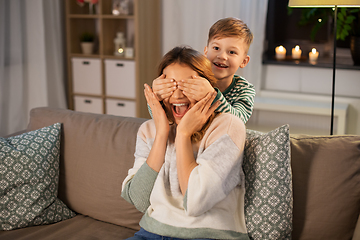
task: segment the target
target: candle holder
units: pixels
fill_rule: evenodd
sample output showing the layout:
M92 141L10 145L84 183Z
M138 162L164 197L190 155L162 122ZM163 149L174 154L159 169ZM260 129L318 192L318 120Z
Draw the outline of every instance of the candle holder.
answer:
M115 48L114 55L120 56L124 56L125 52L126 43L123 32L118 32L116 38L115 37L114 42Z

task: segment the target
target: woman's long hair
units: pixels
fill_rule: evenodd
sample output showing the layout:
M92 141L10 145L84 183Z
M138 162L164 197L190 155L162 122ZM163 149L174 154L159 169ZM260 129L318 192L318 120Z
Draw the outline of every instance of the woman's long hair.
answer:
M188 66L199 74L199 76L204 78L208 80L213 87L217 87L217 80L212 72L211 63L204 55L188 46L178 46L169 51L162 59L159 65L158 72L159 77L162 74L164 69L168 66L175 63L182 64ZM203 137L207 129L210 125L213 120L218 114L218 112L214 112L209 118L200 131L194 133L191 137L191 142L196 142L200 141ZM165 111L168 119L171 124L175 123L172 113L167 111L166 107L162 104L163 108Z

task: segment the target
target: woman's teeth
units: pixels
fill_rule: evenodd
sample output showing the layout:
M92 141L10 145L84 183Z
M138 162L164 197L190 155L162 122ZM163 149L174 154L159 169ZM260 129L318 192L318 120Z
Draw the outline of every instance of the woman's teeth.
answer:
M188 104L184 103L174 103L173 106L174 106L173 108L175 113L181 115L185 114L185 112L186 112L188 108Z

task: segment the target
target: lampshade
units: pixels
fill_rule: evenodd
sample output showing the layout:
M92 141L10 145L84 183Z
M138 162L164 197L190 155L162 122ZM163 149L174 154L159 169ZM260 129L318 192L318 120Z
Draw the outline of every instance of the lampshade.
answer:
M359 7L360 5L360 0L289 0L289 2L288 6L291 7L334 7L335 5L338 7Z

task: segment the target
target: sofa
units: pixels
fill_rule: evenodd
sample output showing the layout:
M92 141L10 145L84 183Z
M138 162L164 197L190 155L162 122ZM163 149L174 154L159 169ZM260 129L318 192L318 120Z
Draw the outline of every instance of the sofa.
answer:
M15 144L19 144L26 135L34 132L45 138L47 132L55 133L59 129L59 140L51 154L57 154L56 147L59 155L58 180L52 171L55 179L51 186L59 186L53 193L60 203L55 210L46 205L41 211L49 211L48 215L51 221L29 220L28 224L23 222L12 229L0 231L0 240L27 239L67 239L125 239L132 236L140 228L138 224L142 214L120 196L122 183L133 163L137 130L146 119L87 113L78 112L70 110L42 107L31 110L28 127L21 136L19 132L1 139L5 145L8 138ZM258 176L253 176L253 186L268 185L272 182L269 177L272 174L283 182L270 185L285 197L279 201L285 201L273 214L266 215L271 211L263 211L263 218L258 213L245 220L255 227L251 239L332 239L336 240L360 239L359 215L360 211L360 136L353 135L327 136L294 135L288 134L288 126L284 126L284 132L275 131L268 134L247 130L247 139L245 148L244 165L251 153L249 146L254 146L254 151L260 149L264 152L259 159L269 155L266 151L271 151L275 145L267 144L274 135L283 142L283 154L277 154L279 161L271 164L283 170L273 173L256 172L260 169L256 161L253 166L254 173ZM3 190L0 202L0 213L8 208L8 201L4 197L9 191ZM4 166L9 166L1 159L0 168L1 176L0 183L6 177L11 169L4 170ZM283 231L285 235L267 235L272 223L279 231ZM248 209L255 212L258 201L248 200ZM54 217L54 211L66 213L63 218ZM49 131L35 132L48 126L53 126ZM263 219L271 215L270 222L264 223ZM271 191L261 201L270 199ZM289 220L289 224L283 224L283 218ZM6 150L0 148L1 157ZM258 177L264 180L260 185ZM264 195L264 188L258 193ZM255 197L257 192L249 191ZM288 159L288 164L284 163L283 159ZM256 220L258 226L250 222ZM249 167L245 167L245 175Z

